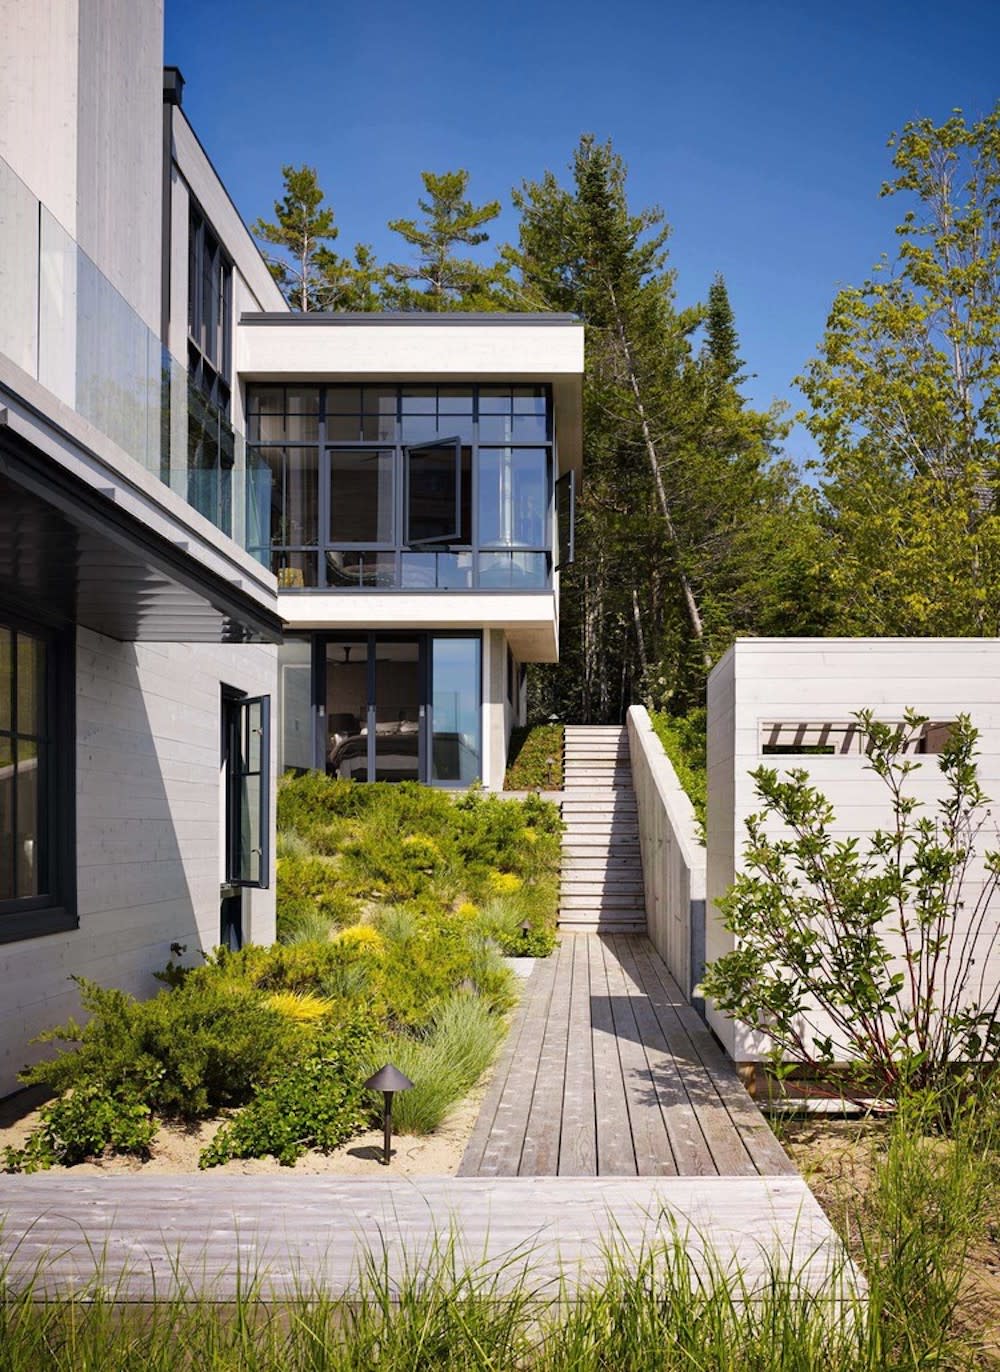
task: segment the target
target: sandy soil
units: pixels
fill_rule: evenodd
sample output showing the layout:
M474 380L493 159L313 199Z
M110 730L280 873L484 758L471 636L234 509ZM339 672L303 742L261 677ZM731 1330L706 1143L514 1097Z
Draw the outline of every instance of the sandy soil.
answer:
M291 1168L282 1167L274 1158L235 1160L216 1168L211 1172L258 1175L279 1173L378 1178L382 1177L455 1175L475 1123L486 1081L460 1103L434 1134L426 1136L394 1135L391 1167L382 1166L382 1130L365 1132L332 1153L308 1152ZM90 1176L138 1173L145 1175L177 1175L198 1172L198 1155L222 1124L220 1119L189 1128L169 1124L161 1125L147 1162L125 1157L110 1157L52 1171ZM38 1120L37 1100L24 1094L4 1102L0 1120L0 1157L5 1145L20 1147Z

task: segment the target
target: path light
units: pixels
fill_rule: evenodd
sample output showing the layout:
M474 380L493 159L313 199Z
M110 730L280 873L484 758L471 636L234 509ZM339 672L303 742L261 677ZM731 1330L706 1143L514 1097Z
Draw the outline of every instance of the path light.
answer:
M520 930L522 937L522 941L526 943L531 933L531 924L529 920L525 919L520 926Z
M366 1089L383 1092L384 1110L383 1114L384 1128L383 1165L389 1165L391 1156L392 1116L392 1100L395 1092L412 1088L414 1083L392 1064L387 1064L363 1083Z

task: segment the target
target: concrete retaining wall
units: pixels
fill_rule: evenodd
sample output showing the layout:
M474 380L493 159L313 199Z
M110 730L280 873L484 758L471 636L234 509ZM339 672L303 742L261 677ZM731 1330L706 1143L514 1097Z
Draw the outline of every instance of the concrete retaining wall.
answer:
M690 997L701 978L704 964L706 877L706 852L699 835L695 811L655 733L647 710L639 705L629 708L627 722L633 779L637 805L649 937L683 991Z

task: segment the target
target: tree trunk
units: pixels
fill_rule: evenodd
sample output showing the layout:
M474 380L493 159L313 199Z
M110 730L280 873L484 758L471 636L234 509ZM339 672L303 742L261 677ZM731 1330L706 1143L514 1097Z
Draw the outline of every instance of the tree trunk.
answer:
M614 288L609 284L608 288L631 391L635 401L645 448L650 466L660 510L668 535L677 555L677 572L688 618L694 636L700 647L704 665L708 670L713 664L704 643L704 626L692 585L683 567L680 543L673 520L662 476L661 465L649 422L623 319L619 310Z

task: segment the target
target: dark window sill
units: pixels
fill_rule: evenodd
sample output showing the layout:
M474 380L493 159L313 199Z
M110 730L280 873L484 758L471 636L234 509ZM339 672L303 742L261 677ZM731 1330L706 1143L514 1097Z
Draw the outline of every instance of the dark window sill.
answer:
M48 907L39 909L10 912L0 915L0 945L75 930L79 927L79 919L74 913L62 907Z

